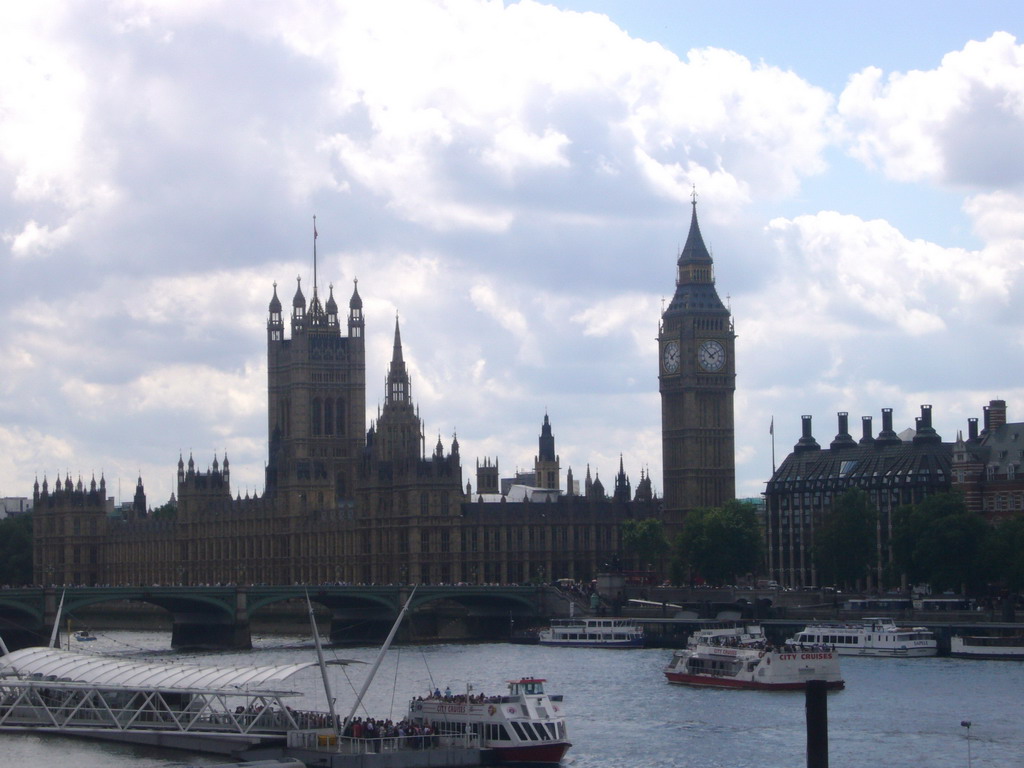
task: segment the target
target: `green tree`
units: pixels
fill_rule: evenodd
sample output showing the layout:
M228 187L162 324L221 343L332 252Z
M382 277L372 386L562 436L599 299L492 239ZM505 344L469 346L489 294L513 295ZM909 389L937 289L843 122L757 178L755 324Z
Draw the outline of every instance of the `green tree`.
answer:
M990 550L992 554L992 563L993 571L990 575L995 579L1001 580L1006 589L1013 593L1018 593L1024 590L1024 518L1015 517L997 523L992 529Z
M677 561L673 570L677 573L683 570L683 565L688 565L691 571L691 578L698 575L713 583L725 583L734 581L736 575L759 571L762 557L762 536L754 505L737 501L729 501L722 508L698 509L688 515L683 531L676 540Z
M932 495L918 504L897 509L894 518L894 554L898 565L913 583L928 583L936 590L978 590L985 584L992 571L990 559L991 528L979 514L968 511L958 492Z
M640 569L646 569L647 564L656 565L669 549L669 545L661 521L654 518L648 518L643 520L627 519L622 524L622 544L624 552L637 558Z
M155 519L167 519L172 520L176 517L177 511L177 507L176 503L170 501L162 505L155 508L150 511L150 516Z
M870 570L876 563L876 535L877 511L866 493L858 489L852 489L837 497L828 516L821 527L817 530L812 554L821 584L837 584L847 587L853 587L859 579L865 578Z
M24 586L32 583L32 514L23 514L0 520L0 583L13 586Z

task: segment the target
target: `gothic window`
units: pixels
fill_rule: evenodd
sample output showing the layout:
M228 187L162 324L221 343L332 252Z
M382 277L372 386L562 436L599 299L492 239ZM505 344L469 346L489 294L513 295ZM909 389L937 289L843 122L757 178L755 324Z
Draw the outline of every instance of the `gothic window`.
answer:
M318 437L321 433L321 412L322 410L320 398L314 398L312 402L312 434Z
M335 423L334 418L334 402L330 399L326 399L323 404L324 410L323 418L324 424L324 435L332 435L334 432Z
M420 497L420 515L427 515L429 512L429 496L427 492L421 492Z
M442 553L448 553L450 550L450 532L444 528L441 532L440 541L440 549Z
M342 398L338 398L336 402L336 408L335 412L336 420L336 434L340 436L344 435L346 430L345 409L345 400Z
M429 529L421 529L420 534L420 553L430 553L429 540Z

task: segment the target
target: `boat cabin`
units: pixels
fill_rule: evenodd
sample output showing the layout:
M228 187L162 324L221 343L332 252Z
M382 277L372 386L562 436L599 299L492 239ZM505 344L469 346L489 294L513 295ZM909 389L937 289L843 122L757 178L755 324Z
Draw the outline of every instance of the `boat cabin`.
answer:
M535 678L523 678L515 681L507 681L510 696L533 695L542 695L544 691L543 683L547 680Z

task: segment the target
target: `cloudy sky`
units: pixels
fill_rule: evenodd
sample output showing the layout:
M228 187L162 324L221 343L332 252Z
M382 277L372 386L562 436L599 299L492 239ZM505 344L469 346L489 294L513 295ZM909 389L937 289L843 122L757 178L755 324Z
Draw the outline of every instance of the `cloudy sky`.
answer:
M300 273L310 296L313 214L317 215L320 289L347 299L357 277L367 316L369 410L381 401L396 311L429 444L458 430L467 480L478 457L498 458L503 475L532 465L543 415L549 413L563 467L582 477L588 463L609 484L622 454L634 484L647 469L662 488L656 337L661 305L674 291L674 263L689 226L691 187L696 186L702 231L715 259L718 291L731 305L737 329L737 494L757 495L772 471L771 419L780 462L799 436L801 414L812 414L819 443L835 437L837 411L847 411L857 437L861 417L892 406L898 430L912 425L922 403L933 404L935 427L949 441L991 398L1006 398L1011 420L1024 420L1024 13L1017 2L819 3L413 0L266 3L125 1L3 3L0 18L0 496L30 496L34 478L104 474L112 491L128 499L140 471L154 506L170 495L179 452L204 467L227 450L237 491L261 492L266 446L266 313L275 280L286 305Z

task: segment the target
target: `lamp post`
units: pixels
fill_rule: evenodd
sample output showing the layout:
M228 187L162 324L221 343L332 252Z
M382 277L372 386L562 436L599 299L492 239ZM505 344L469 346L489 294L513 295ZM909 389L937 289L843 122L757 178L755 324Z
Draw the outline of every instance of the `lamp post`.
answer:
M968 752L968 768L971 768L972 762L971 748L970 741L970 730L972 722L968 720L961 721L961 726L966 728L966 737Z

